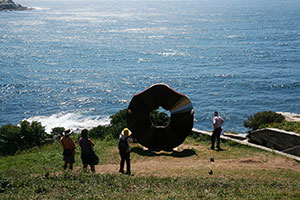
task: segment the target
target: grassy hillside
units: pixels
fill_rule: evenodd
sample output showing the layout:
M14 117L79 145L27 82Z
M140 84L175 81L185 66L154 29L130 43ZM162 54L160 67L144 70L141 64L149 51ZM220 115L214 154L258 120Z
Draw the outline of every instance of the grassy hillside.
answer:
M133 144L131 156L133 176L128 176L118 173L119 159L116 140L95 140L96 145L95 149L100 158L100 165L97 166L95 175L90 172L84 173L81 168L80 152L77 148L76 161L73 171L62 171L62 150L60 144L56 143L27 151L14 156L0 157L0 199L300 199L300 163L271 153L229 142L222 143L223 151L214 151L208 150L209 144L209 138L203 136L194 138L188 137L184 144L179 147L177 152L151 152L145 151L137 144ZM207 174L210 170L214 171L212 175ZM210 158L214 158L214 162L210 162Z

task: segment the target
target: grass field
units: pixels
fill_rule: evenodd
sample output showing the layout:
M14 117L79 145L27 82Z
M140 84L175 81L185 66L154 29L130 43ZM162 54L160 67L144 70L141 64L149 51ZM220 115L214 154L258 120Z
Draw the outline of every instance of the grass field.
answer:
M95 175L90 172L84 173L81 168L80 151L77 148L76 161L73 171L62 171L62 148L58 142L53 144L23 152L14 156L0 157L0 199L133 199L300 199L300 163L290 159L267 152L228 141L222 143L223 151L209 151L209 137L203 136L195 138L188 137L176 152L152 152L146 151L136 143L132 145L131 159L132 163L132 177L118 173L119 159L116 140L95 140L96 147L95 149L100 158L100 162L97 166ZM214 157L214 162L209 161ZM208 174L211 169L213 174Z

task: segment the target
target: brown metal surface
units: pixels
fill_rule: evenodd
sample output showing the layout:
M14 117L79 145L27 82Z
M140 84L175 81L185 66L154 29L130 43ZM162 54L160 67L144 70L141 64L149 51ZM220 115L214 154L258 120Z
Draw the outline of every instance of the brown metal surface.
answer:
M186 96L175 91L165 84L156 84L140 93L133 96L128 108L127 120L128 128L132 131L133 135L141 145L154 150L171 150L181 144L190 133L193 127L193 113L194 115L193 107L190 101ZM165 127L158 127L154 126L150 119L150 112L160 107L171 112L171 122Z

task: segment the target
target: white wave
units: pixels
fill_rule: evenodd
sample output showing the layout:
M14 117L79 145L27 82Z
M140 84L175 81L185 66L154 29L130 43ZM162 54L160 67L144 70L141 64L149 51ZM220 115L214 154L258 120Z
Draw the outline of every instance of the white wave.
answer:
M237 38L240 36L236 35L229 35L225 37L229 39Z
M54 114L50 116L37 116L31 117L27 119L26 120L30 122L35 121L41 122L42 126L45 126L45 132L50 133L53 128L58 127L63 127L66 129L70 129L74 132L78 133L79 132L83 129L90 129L94 127L96 127L100 125L106 125L110 124L110 118L108 117L90 116L83 116L82 114L78 113L57 113L59 114Z
M157 54L162 55L166 57L171 56L177 56L175 55L181 56L185 56L185 53L172 49L167 49L166 52L160 52Z
M46 8L38 7L31 7L32 9L37 10L50 10L50 8Z

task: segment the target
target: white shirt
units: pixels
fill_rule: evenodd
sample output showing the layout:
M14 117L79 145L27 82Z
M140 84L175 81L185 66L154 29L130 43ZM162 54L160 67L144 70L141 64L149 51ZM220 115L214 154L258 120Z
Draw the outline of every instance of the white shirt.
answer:
M218 116L216 116L213 118L213 122L214 128L220 128L224 122L224 120L220 117Z

